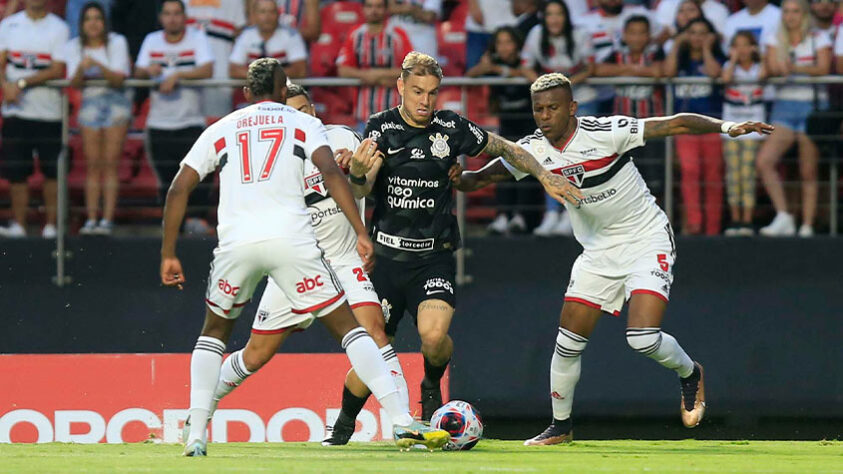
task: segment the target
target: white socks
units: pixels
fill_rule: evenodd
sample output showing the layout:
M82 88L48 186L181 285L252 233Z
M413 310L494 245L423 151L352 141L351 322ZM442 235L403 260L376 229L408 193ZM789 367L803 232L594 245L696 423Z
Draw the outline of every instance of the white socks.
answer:
M573 332L560 327L558 331L555 349L551 362L550 381L553 416L555 420L564 420L570 418L572 407L574 391L580 375L581 365L581 354L587 344L588 339Z
M410 425L413 421L406 404L403 400L388 366L374 341L362 327L358 327L348 332L342 339L342 345L358 377L367 386L390 416L393 425L404 426Z
M694 363L672 336L663 332L657 326L648 328L627 328L626 333L627 342L634 350L655 360L663 366L676 371L679 376L683 378L690 376L694 368Z
M223 362L219 377L213 397L213 403L210 416L212 416L218 402L241 384L247 377L253 373L248 370L243 360L243 349L233 353Z
M191 419L191 425L190 434L186 442L198 439L204 439L208 416L211 410L215 387L219 378L221 361L225 348L225 343L213 337L199 336L191 358L191 369L190 404L189 415Z
M379 349L389 369L391 375L399 392L403 406L409 413L409 397L407 384L403 372L402 368L395 352L391 345L387 343L387 345Z

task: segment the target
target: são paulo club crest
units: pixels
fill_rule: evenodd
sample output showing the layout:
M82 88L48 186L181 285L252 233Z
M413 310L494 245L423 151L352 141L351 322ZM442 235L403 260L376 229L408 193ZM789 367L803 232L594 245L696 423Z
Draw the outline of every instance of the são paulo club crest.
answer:
M582 185L585 169L582 164L577 164L561 168L559 174L560 174L567 179L572 183L578 187Z
M450 136L437 133L434 135L429 136L429 138L432 142L431 149L431 154L436 157L443 159L447 157L450 153L450 148L447 142Z
M315 192L323 196L327 196L328 191L324 185L323 180L324 182L321 172L314 173L316 174L305 177L305 191L306 195L309 191Z

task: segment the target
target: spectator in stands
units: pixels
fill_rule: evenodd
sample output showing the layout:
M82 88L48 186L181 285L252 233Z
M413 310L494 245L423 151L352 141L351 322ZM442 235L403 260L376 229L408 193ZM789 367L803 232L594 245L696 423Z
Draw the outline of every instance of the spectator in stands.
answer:
M281 24L297 29L305 41L309 42L313 42L318 40L321 33L320 0L276 0L279 13L281 16ZM246 0L256 4L256 0ZM347 0L338 0L341 1L349 1Z
M536 128L532 115L531 97L528 85L491 86L492 109L500 119L500 135L508 140L516 141L533 132ZM517 28L509 26L497 28L493 35L488 50L481 58L479 63L467 71L466 76L471 77L491 76L508 78L523 76L519 67L524 40ZM518 182L512 183L499 183L496 188L496 202L502 209L487 229L491 232L501 234L509 232L521 233L526 231L526 223L522 213L523 209L532 203L533 190L529 184Z
M478 63L481 57L486 51L493 32L501 26L512 26L516 24L516 20L512 6L512 0L468 0L469 10L465 25L466 35L466 68L469 69Z
M228 59L231 54L235 38L246 24L245 7L243 0L218 0L210 2L206 0L187 0L186 4L187 8L188 26L201 28L206 34L214 59L213 79L229 79L229 68ZM232 89L228 87L203 88L203 102L204 114L209 117L221 117L229 113L232 108Z
M65 17L66 4L67 0L47 0L46 5L47 11L56 15L61 18ZM5 3L5 8L3 12L3 18L5 18L24 9L25 1L17 0L7 0Z
M396 82L401 70L401 66L404 56L413 50L412 43L404 30L387 24L387 0L365 0L364 5L365 23L353 30L346 39L337 59L339 77L348 77L360 79L363 84L358 90L355 118L359 123L361 133L370 115L397 106L400 102Z
M731 41L730 58L724 65L721 77L726 86L723 110L723 120L739 123L746 121L764 122L766 116L763 98L763 88L760 83L766 78L766 69L761 60L759 45L752 33L748 31L737 32ZM756 158L761 139L750 135L745 135L734 139L724 139L723 143L726 167L727 198L731 215L731 226L724 231L726 236L754 236L752 221L755 202ZM750 80L758 82L748 84L744 83L734 84L735 80Z
M523 39L529 34L530 30L541 22L538 0L513 0L512 3L513 12L516 17L516 27L519 31Z
M676 35L684 24L678 24L678 16L680 5L684 4L688 1L691 1L699 10L702 16L709 20L718 32L721 33L730 14L729 9L717 0L662 0L658 4L655 13L656 19L660 25L668 31L670 36Z
M79 35L81 30L80 27L82 11L91 0L67 0L65 14L65 18L70 31L70 37L74 38ZM103 8L107 18L113 0L93 0L100 4Z
M122 85L125 78L131 74L128 46L124 36L109 32L105 9L97 2L89 2L83 7L79 20L79 36L67 43L63 55L66 60L68 77L73 87L82 88L82 104L78 115L86 164L85 196L87 219L79 233L111 235L119 185L117 170L131 115L131 104ZM85 79L106 79L108 87L84 87ZM103 202L102 218L98 222L99 202L101 195Z
M186 28L187 16L182 0L163 0L159 20L164 30L152 32L144 40L136 62L135 76L144 79L150 78L159 83L157 89L152 91L147 126L149 149L160 183L160 199L164 201L168 185L178 172L180 162L202 132L206 123L202 109L201 92L198 88L181 86L179 82L184 79L209 79L213 72L213 57L205 34L196 28ZM200 218L193 218L184 224L187 233L206 233L211 231L206 221ZM194 204L208 206L207 193L198 193Z
M719 134L677 136L675 142L681 170L681 187L685 210L683 233L690 235L704 232L708 235L720 234L722 207L722 154ZM667 77L697 77L718 78L725 60L714 27L703 17L691 21L675 39L673 46L665 60L664 71ZM697 113L718 118L721 114L722 96L720 88L710 84L683 84L675 86L676 111ZM701 183L705 197L704 215L700 204L701 194Z
M442 0L388 0L390 19L390 25L399 27L405 31L412 40L414 50L427 54L434 58L438 58L438 51L436 29L435 25L441 15L442 7Z
M758 158L758 167L764 186L770 197L777 212L771 224L761 229L760 234L770 236L791 236L796 230L794 217L789 213L785 193L776 168L779 161L794 142L798 144L799 152L800 174L802 182L802 223L797 234L802 237L811 237L814 232L813 227L816 211L818 190L817 173L819 154L816 144L805 132L808 117L813 110L826 110L828 103L827 89L822 85L804 85L788 84L776 87L776 95L769 121L777 127L761 147ZM769 76L793 77L825 75L829 73L832 59L830 38L824 32L812 30L809 7L804 0L786 0L782 3L781 18L777 33L768 36L765 42L767 47L765 58Z
M229 73L232 78L246 79L249 64L253 61L262 57L272 57L278 59L282 64L288 78L298 78L305 77L307 70L307 52L305 44L300 34L294 28L280 24L278 11L274 0L256 0L253 5L255 25L245 29L237 39L229 59Z
M595 65L595 75L601 77L613 77L622 76L629 77L658 78L662 76L664 54L660 46L654 43L650 34L651 29L649 18L639 15L633 15L626 20L622 36L623 46L615 50L601 63ZM615 87L613 114L644 118L664 116L664 92L662 87L649 85L628 85ZM652 194L659 195L663 189L664 165L664 150L665 144L663 140L648 140L643 147L635 151L636 165L647 183Z
M0 22L0 78L3 94L2 117L3 176L11 182L10 194L13 219L9 226L0 228L0 235L10 237L25 237L26 216L29 199L27 179L34 171L33 152L37 152L44 178L43 195L46 217L42 233L44 238L56 238L57 162L61 150L62 118L60 90L41 86L45 81L64 77L64 64L61 59L61 53L68 40L68 29L63 19L46 11L47 0L25 0L25 10L12 15Z
M582 83L593 73L592 52L588 34L584 29L574 27L566 4L561 0L549 0L544 6L542 23L533 28L527 36L522 54L522 75L532 82L541 74L552 72L560 72L566 74L574 86L574 98L578 104L577 115L586 116L597 115L597 89ZM572 235L572 230L569 216L564 211L560 203L546 195L546 209L541 224L533 230L534 234L539 236L560 235Z
M834 41L837 34L837 27L834 23L835 14L837 13L840 2L839 0L811 0L810 7L813 20L813 24L814 28L825 33Z
M692 20L705 17L703 11L697 2L693 0L682 0L678 6L674 20L670 28L665 27L664 31L667 31L668 37L663 44L663 51L671 51L674 39Z
M776 31L780 18L780 11L778 7L769 3L768 0L744 0L745 8L733 14L727 20L723 32L723 45L727 47L731 42L733 36L739 31L751 31L761 46L763 54L765 46L763 42L766 37Z
M126 37L128 43L130 55L133 61L137 58L142 43L147 35L160 27L158 18L161 8L162 0L113 0L110 15L113 31Z
M656 39L660 34L656 23L651 17L650 11L639 5L625 5L623 0L596 0L597 9L579 18L574 23L588 33L596 63L601 63L609 56L612 50L620 47L622 30L626 19L633 15L647 16L651 22L651 36ZM607 114L612 110L614 89L610 85L597 88L599 105L597 110L602 114Z

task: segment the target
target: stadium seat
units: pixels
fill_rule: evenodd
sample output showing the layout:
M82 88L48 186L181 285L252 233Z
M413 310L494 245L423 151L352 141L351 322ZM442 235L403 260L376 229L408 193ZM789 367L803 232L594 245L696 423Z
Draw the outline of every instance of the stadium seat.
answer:
M466 52L465 48L466 34L464 27L464 19L462 24L450 20L441 22L437 26L437 37L439 57L443 72L447 76L461 76L465 73L466 59Z
M320 12L322 27L322 31L333 36L334 40L341 44L350 32L358 25L364 21L362 3L347 1L339 1L330 4L322 8Z

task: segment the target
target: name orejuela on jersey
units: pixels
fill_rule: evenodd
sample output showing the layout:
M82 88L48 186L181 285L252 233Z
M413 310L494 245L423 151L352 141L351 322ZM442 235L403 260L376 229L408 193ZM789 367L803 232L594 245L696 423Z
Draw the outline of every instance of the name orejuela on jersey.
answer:
M453 211L453 189L447 173L459 155L477 155L484 149L489 135L477 125L451 111L435 111L431 123L425 128L414 127L404 122L397 107L371 116L367 124L365 136L374 139L385 160L375 182L376 204L373 217L373 237L376 253L395 260L407 261L428 257L439 252L456 250L460 245L459 229Z

